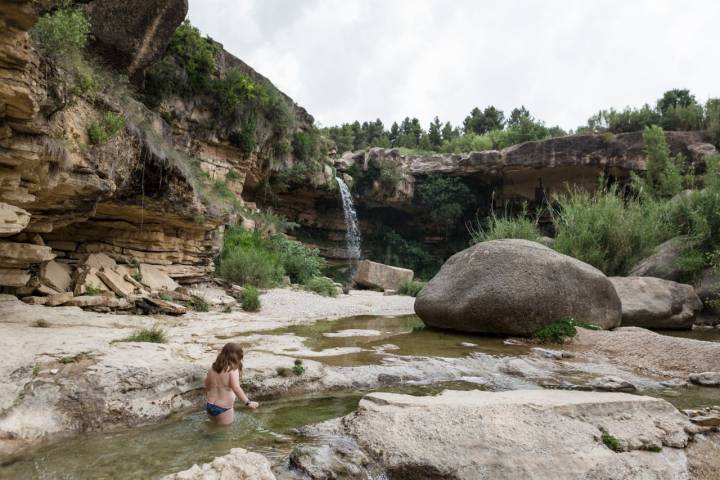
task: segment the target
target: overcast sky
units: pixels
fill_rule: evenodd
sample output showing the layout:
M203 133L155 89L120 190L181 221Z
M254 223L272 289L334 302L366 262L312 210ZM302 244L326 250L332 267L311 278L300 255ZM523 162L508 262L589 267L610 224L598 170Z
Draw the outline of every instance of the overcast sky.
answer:
M667 88L689 88L701 102L720 93L718 49L720 38L720 1L619 0L615 1L547 0L190 0L190 21L269 79L326 126L357 120L382 119L387 125L406 116L417 116L425 126L436 115L457 125L472 107L492 104L508 112L521 104L548 124L574 129L600 108L653 103Z

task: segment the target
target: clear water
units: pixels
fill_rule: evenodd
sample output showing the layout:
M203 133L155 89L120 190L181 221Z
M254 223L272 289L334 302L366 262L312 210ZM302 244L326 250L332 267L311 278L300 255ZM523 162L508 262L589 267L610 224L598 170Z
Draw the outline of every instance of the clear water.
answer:
M701 329L683 330L659 330L655 332L665 335L683 338L714 342L720 342L720 329L714 328L710 329L700 328Z
M356 261L360 259L361 255L361 234L358 222L357 215L353 202L351 193L348 187L340 177L335 177L340 190L346 228L346 241L349 258Z
M529 354L529 346L504 345L505 337L480 336L426 328L417 315L396 316L398 317L361 316L332 321L320 321L313 324L295 326L255 333L267 335L293 334L304 338L304 345L315 352L336 347L356 347L363 348L361 352L334 356L311 357L315 360L329 365L340 366L372 365L382 363L384 356L388 354L403 356L425 356L455 358L461 357L477 352L494 355L513 356ZM381 332L381 335L369 336L331 337L325 336L345 330L373 330ZM398 348L386 351L375 350L391 343Z

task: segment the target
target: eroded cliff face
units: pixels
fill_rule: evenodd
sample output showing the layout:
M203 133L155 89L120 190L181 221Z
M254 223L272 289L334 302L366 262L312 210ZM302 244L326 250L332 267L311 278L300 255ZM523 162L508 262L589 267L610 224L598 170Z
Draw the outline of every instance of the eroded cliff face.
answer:
M70 68L35 48L29 33L40 15L65 6L67 2L15 0L0 5L2 36L0 48L0 232L0 288L22 296L57 293L38 280L38 273L50 260L69 266L74 278L90 253L106 253L122 265L153 264L180 282L193 283L207 279L220 248L224 224L237 220L238 210L246 206L242 196L246 188L256 191L272 172L292 167L296 162L291 149L275 149L271 125L260 125L256 146L247 153L233 144L212 100L202 94L189 97L169 96L152 110L141 103L144 69L161 60L175 31L187 14L187 0L155 0L145 1L87 0L74 2L90 22L92 40L89 47L101 87L97 93L83 95L74 90ZM292 125L289 132L312 130L313 118L256 71L218 46L216 75L221 78L232 68L279 95ZM124 119L124 127L107 141L98 142L89 137L91 126L101 124L108 111ZM232 193L217 192L218 181Z
M335 168L348 184L353 185L362 231L371 239L384 227L407 232L407 237L425 244L429 250L442 250L451 240L436 223L429 219L427 206L418 201L417 186L431 176L444 176L459 178L475 195L478 204L473 205L475 215L481 219L493 209L500 212L516 209L525 202L531 207L543 204L555 194L566 192L568 188L581 188L592 192L598 187L600 175L622 185L629 181L630 173L645 171L647 159L645 154L642 132L612 135L574 135L524 143L504 149L460 154L403 155L399 149L372 148L365 151L345 153L334 161ZM278 209L301 227L299 235L314 239L327 257L345 259L343 211L334 191L298 185L286 192L280 192ZM681 154L697 173L704 170L704 157L718 153L715 146L708 142L703 132L669 132L665 135L673 155ZM397 181L391 186L367 173L388 167L396 170ZM372 248L372 242L366 242L366 249ZM439 254L452 253L452 244L449 250Z

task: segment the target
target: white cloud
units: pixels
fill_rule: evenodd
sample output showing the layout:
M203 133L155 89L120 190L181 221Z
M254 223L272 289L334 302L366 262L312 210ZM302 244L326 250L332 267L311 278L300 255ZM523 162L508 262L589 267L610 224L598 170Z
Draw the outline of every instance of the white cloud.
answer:
M602 107L650 104L669 88L689 88L701 101L720 94L716 81L720 66L714 59L714 49L720 39L720 6L711 0L686 1L654 0L584 2L573 0L505 0L190 0L190 20L202 30L225 45L226 49L258 70L304 107L323 125L380 118L387 124L407 116L417 116L425 125L435 116L459 124L472 107L493 104L507 112L521 104L549 124L573 129Z

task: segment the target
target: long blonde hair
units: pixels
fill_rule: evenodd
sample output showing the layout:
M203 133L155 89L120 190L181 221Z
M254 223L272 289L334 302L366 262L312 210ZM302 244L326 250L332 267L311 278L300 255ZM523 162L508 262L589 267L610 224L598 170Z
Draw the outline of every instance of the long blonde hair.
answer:
M239 343L235 343L231 342L226 344L218 355L215 361L212 365L213 370L218 373L222 373L237 369L242 371L244 354L242 347Z

